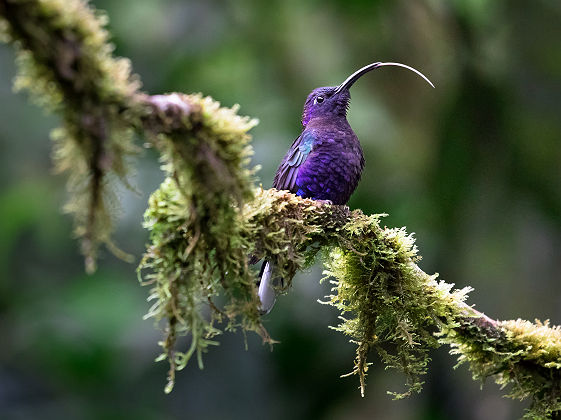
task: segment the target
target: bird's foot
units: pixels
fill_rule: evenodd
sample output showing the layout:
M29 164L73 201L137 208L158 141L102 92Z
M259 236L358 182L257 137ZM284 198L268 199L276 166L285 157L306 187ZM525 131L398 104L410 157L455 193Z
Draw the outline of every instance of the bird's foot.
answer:
M333 202L330 200L314 200L317 202L323 205L333 205Z

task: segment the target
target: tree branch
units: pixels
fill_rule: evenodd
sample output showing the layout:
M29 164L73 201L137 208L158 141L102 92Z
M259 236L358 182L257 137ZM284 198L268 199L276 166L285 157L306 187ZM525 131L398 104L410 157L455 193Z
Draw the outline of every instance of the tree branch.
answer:
M247 132L257 121L236 116L237 107L231 110L219 109L219 104L200 95L171 94L150 96L141 92L139 78L131 74L129 60L112 57L107 33L103 28L106 21L104 16L90 8L86 2L78 0L0 0L0 33L15 45L18 53L19 74L16 80L16 88L29 90L36 101L62 115L63 127L54 131L56 168L60 172L68 172L71 197L64 210L74 215L76 235L81 238L88 272L94 271L98 245L103 242L118 255L127 258L111 241L114 210L109 203L118 203L112 188L112 180L117 177L128 186L129 163L138 151L131 134L136 131L161 150L163 157L174 166L178 181L195 175L216 188L199 203L204 207L220 193L233 196L239 202L250 196L251 171L239 171L238 166L246 164L249 153ZM238 142L223 148L232 135L237 136Z

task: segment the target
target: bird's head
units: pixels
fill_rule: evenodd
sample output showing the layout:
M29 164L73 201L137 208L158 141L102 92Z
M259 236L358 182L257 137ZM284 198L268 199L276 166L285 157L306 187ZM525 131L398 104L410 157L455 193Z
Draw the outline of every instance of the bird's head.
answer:
M314 89L308 96L304 106L302 118L302 124L305 128L312 119L320 117L345 117L350 103L350 87L362 76L372 70L384 66L396 66L405 68L414 72L424 79L434 88L434 86L427 77L417 70L409 66L400 63L386 62L376 62L363 67L352 74L342 83L338 86L332 87L322 87Z
M308 96L305 103L302 118L302 125L305 127L313 118L335 116L345 116L350 102L350 91L347 89L336 94L337 87L321 87L313 90Z

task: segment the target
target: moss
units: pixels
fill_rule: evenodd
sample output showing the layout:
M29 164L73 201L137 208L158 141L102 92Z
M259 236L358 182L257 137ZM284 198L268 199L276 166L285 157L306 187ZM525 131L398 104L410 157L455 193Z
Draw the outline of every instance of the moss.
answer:
M224 202L222 192L218 195L197 179L196 172L190 165L181 165L186 170L191 168L189 177L172 173L149 199L149 207L145 215L145 227L150 230L151 243L139 268L142 283L152 287L150 297L155 302L146 316L163 322L164 338L160 343L164 351L159 360L169 360L170 369L166 391L171 391L175 377L175 371L182 369L194 354L201 367L203 354L223 330L256 331L267 344L273 342L262 325L258 310L257 283L256 273L249 268L248 257L251 253L274 260L286 279L290 280L296 271L312 261L320 246L313 244L319 240L324 242L322 226L324 219L333 212L311 200L304 200L285 192L249 190L244 194L256 195L242 206L235 206L238 194L230 190L230 201ZM183 351L178 351L175 347L177 335L191 334L191 345ZM242 129L237 140L233 136L229 141L244 143L248 138ZM167 161L172 161L174 151L171 140ZM253 122L245 119L237 121L249 129ZM205 188L204 193L194 188ZM301 220L307 217L307 224ZM228 119L233 115L226 113Z
M159 321L165 320L165 338L160 344L164 350L161 359L170 361L169 381L165 391L170 392L174 384L175 371L183 368L194 354L202 368L202 355L220 332L213 324L220 321L227 321L226 329L233 330L239 327L260 333L266 342L270 340L262 326L257 307L258 300L255 288L255 278L249 270L245 251L250 246L239 224L241 204L253 197L253 171L247 168L251 152L248 132L257 122L237 115L237 107L231 109L221 108L217 102L199 95L185 96L181 99L192 108L189 120L185 122L185 135L161 135L152 140L162 153L164 168L169 175L158 191L151 195L145 217L145 227L150 230L151 243L138 270L147 270L142 282L153 286L150 300L156 300L147 316ZM175 344L177 335L191 334L191 346L185 351L176 351ZM220 310L213 300L221 294L225 294L226 303ZM208 307L210 315L205 317L204 312Z
M501 327L505 329L508 339L516 346L526 349L525 356L528 360L534 360L548 368L561 369L561 326L549 327L549 321L543 322L536 320L535 324L524 320L519 319L517 320L500 322Z
M341 322L335 329L349 336L357 346L354 370L350 373L359 375L363 396L366 383L365 379L368 368L367 356L371 350L376 350L386 367L398 369L406 375L406 391L401 393L390 393L399 399L421 390L422 383L421 376L426 373L430 349L438 345L433 333L440 320L452 317L451 308L442 298L442 291L450 302L461 302L466 296L466 290L449 293L451 285L436 282L435 277L419 275L419 271L412 262L418 259L412 235L408 235L404 229L389 229L379 227L379 216L361 216L346 224L344 236L353 244L350 248L346 242L330 250L329 258L325 258L326 276L332 277L333 293L326 302L338 308L341 313Z
M157 300L148 316L167 320L166 337L161 343L173 369L180 369L188 359L182 352L179 365L174 359L174 335L179 332L194 332L192 344L200 356L208 347L206 340L215 337L219 332L216 321L227 320L226 329L238 327L259 332L266 341L270 341L257 316L256 277L247 265L245 256L252 254L274 261L287 282L286 291L295 272L312 263L318 254L323 256L327 276L333 277L334 293L326 301L340 310L343 321L336 329L348 335L357 346L357 356L353 373L358 374L364 391L368 352L376 349L386 366L399 369L406 374L408 390L394 396L401 397L421 389L420 376L426 372L429 348L437 346L437 340L432 334L438 319L452 317L449 304L463 301L466 290L450 293L451 285L436 282L434 277L420 276L412 261L417 257L413 238L402 229L382 229L379 225L380 216L366 216L359 211L350 212L348 208L326 205L285 192L272 190L257 190L254 199L236 212L234 224L238 230L232 230L231 224L216 224L204 234L195 221L193 197L182 194L177 182L169 177L151 198L145 224L151 231L152 243L142 264L150 273L143 278L154 285L152 296ZM222 248L209 247L206 237L211 234L231 241ZM219 309L214 301L219 294L226 295L225 309ZM208 306L211 317L202 316Z
M455 324L443 325L440 331L441 343L452 346L451 354L458 355L458 365L467 363L474 379L482 381L490 377L503 388L508 388L507 397L521 400L530 399L532 403L524 418L536 419L551 418L554 413L561 410L561 376L560 363L561 339L559 327L551 327L538 321L534 324L521 320L497 322L496 328L490 329L485 325L481 325L476 322L469 322L469 318L458 318Z
M512 385L508 397L522 399L531 398L532 406L525 417L532 418L549 418L555 412L561 412L561 330L560 326L550 327L547 320L544 324L538 320L534 323L519 319L510 321L504 321L500 323L506 334L505 347L510 349L509 353L504 355L502 363L507 365L496 378L496 382L503 386Z
M319 254L326 268L325 276L334 285L325 302L339 309L341 323L333 328L347 335L357 347L353 374L358 375L364 393L371 351L376 351L386 368L395 368L404 373L406 389L391 394L398 399L420 391L430 358L430 349L446 343L452 347L451 353L459 356L459 364L467 363L478 381L491 376L498 384L512 386L509 396L521 399L532 398L533 404L528 417L545 418L559 408L559 352L561 347L559 328L519 321L496 323L464 304L469 288L455 290L452 285L422 272L415 263L418 259L413 237L403 229L391 229L380 226L381 215L366 216L358 210L351 212L345 207L326 205L282 191L258 189L252 199L238 210L235 217L236 232L226 230L231 241L228 256L246 261L245 255L252 254L275 261L288 284L295 272L312 263ZM190 217L188 201L178 190L177 182L169 178L151 199L147 222L153 241L148 253L151 272L145 279L154 282L153 296L157 301L150 314L158 319L167 319L166 339L162 341L168 358L174 355L169 333L175 322L181 324L180 332L195 331L190 351L201 355L222 331L219 321L228 321L224 329L241 328L256 331L268 342L272 342L256 316L255 274L246 264L222 265L226 275L220 271L216 253L205 246L201 252L195 252L192 243L205 241L193 231L184 231ZM187 360L188 350L172 366L180 369ZM226 297L221 309L215 302L221 294ZM162 270L165 266L171 275L162 282ZM218 226L212 234L221 236L225 226ZM177 308L183 308L173 315L169 308ZM173 282L181 289L173 290ZM162 312L162 304L170 306Z
M75 0L19 0L5 3L3 12L11 25L0 24L5 40L12 39L17 47L17 74L14 85L16 90L27 90L35 103L62 116L63 126L53 132L55 169L68 174L70 197L65 210L74 215L76 235L82 239L82 250L86 258L87 271L94 270L98 244L105 243L111 249L116 250L110 239L115 211L118 201L112 187L116 178L128 185L126 178L130 172L128 162L138 151L133 142L133 127L138 116L122 109L132 102L140 84L137 78L131 75L129 60L112 58L113 47L108 41L109 36L104 27L107 21L105 16L92 10L85 1Z

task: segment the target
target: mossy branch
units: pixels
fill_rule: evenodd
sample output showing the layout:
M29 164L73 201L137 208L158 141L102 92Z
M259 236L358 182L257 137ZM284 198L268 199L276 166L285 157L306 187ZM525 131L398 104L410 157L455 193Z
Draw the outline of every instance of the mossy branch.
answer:
M194 179L209 186L206 197L198 197L199 218L211 216L215 195L240 203L251 194L252 172L245 169L251 151L246 133L257 121L235 116L237 109L221 109L218 103L198 95L171 94L150 96L140 92L140 79L131 73L129 60L112 56L113 47L108 41L109 35L105 29L106 17L81 0L0 0L0 40L14 43L17 53L18 74L15 83L16 90L27 89L34 101L62 116L63 126L52 133L55 143L54 158L57 171L69 173L68 188L71 194L65 210L74 215L76 234L81 240L87 271L94 271L99 244L105 243L109 249L125 259L130 258L113 244L111 237L118 200L113 187L116 178L127 184L133 158L139 150L132 140L135 130L159 149L178 183L185 181L182 189L187 193L189 183ZM188 160L192 165L183 165Z
M442 344L449 344L461 363L467 363L475 379L482 380L491 377L502 386L510 386L508 396L521 399L531 398L533 402L529 417L542 418L561 408L561 329L538 322L493 320L464 302L470 289L454 290L453 286L423 272L417 265L418 257L413 238L403 229L380 227L380 215L365 216L360 210L351 211L346 207L327 205L282 191L258 189L254 199L238 210L236 223L239 236L231 239L246 252L273 260L285 278L291 279L295 272L313 263L318 254L326 267L325 274L333 285L332 294L323 302L339 309L341 322L335 329L344 333L357 345L355 367L351 373L359 376L363 394L368 366L367 355L375 349L386 366L400 370L406 375L407 391L393 394L397 399L420 391L429 360L429 350ZM157 302L150 315L160 319L168 316L161 308L172 307L178 311L182 332L200 330L193 334L193 345L200 351L206 350L208 342L195 345L196 341L219 333L214 324L224 314L213 305L210 317L205 318L203 314L208 302L218 297L226 287L212 269L218 262L215 255L203 244L196 252L191 244L195 234L189 223L188 202L177 191L176 184L169 178L152 196L146 216L146 227L151 230L152 243L141 266L150 272L146 277L154 286L152 295ZM228 304L228 319L254 320L253 305L242 305ZM173 283L181 288L176 296L167 292ZM174 298L187 299L180 307L170 303ZM239 262L231 261L238 270L234 276L240 275ZM188 358L182 353L180 359L183 367ZM162 346L169 355L170 349L165 341ZM182 267L183 273L177 273L177 267ZM244 302L253 301L250 294ZM188 251L190 259L182 259Z
M247 132L256 122L199 95L147 95L141 92L139 79L131 74L128 60L113 58L107 32L103 29L106 19L81 0L0 0L0 39L16 44L19 69L15 87L29 89L38 103L62 115L63 127L54 132L56 169L68 172L71 197L66 209L74 215L88 271L94 269L98 245L104 243L114 250L110 237L113 217L111 185L114 178L127 182L130 160L138 151L132 140L135 130L160 151L168 178L151 197L144 224L150 231L151 243L139 268L143 283L152 286L151 300L155 301L147 316L164 321L163 359L170 360L168 392L173 386L175 374L194 354L202 367L202 353L215 343L221 321L227 321L226 329L254 330L271 344L257 311L256 276L249 266L247 254L272 259L288 281L286 291L295 272L313 263L320 256L333 287L325 302L341 311L341 323L334 328L349 336L357 346L353 373L359 376L363 393L370 350L376 350L386 366L405 372L408 389L397 398L420 390L429 360L429 350L441 344L449 344L461 363L468 363L475 379L493 378L502 386L510 386L509 395L516 398L532 398L533 404L528 416L542 419L561 409L561 329L538 322L493 320L464 303L469 288L460 290L421 271L413 238L402 229L382 228L379 215L367 216L358 210L326 205L274 190L254 190L254 171L248 168L251 151ZM176 350L177 335L191 334L191 343L185 352Z

